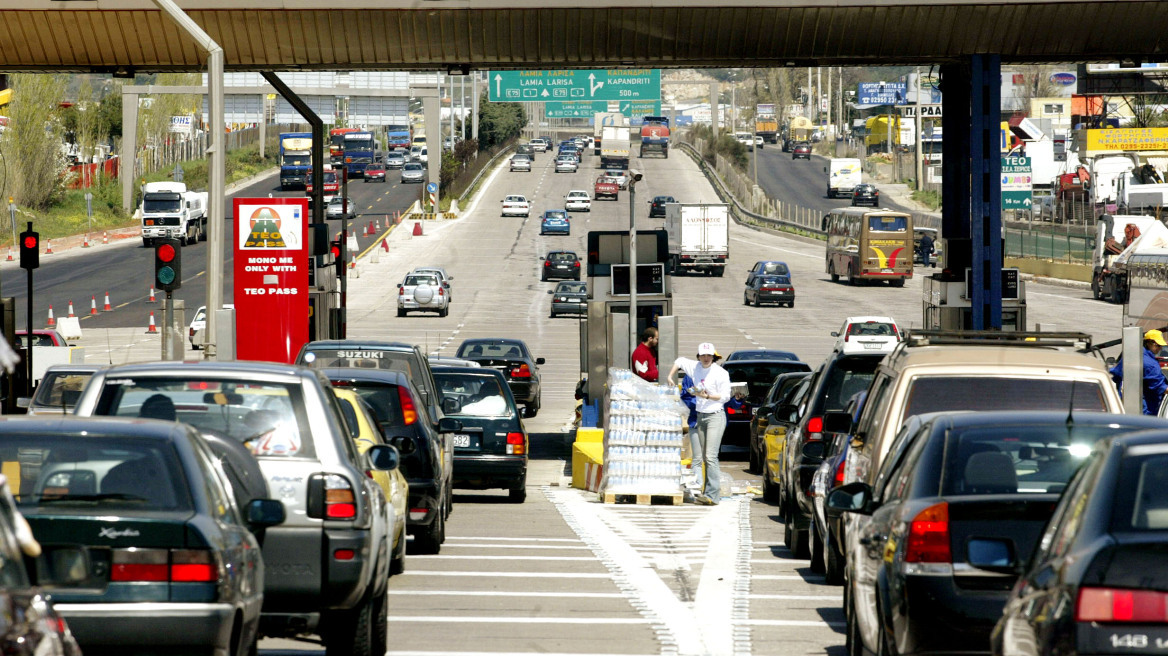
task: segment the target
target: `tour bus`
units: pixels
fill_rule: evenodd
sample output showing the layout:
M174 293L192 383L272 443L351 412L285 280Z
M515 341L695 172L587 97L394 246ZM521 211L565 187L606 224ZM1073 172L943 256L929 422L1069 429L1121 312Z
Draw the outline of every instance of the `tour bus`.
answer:
M887 280L891 286L900 287L913 275L913 223L911 214L876 208L845 207L833 210L823 218L823 228L828 236L826 250L826 271L835 283L842 275L853 285L862 280Z

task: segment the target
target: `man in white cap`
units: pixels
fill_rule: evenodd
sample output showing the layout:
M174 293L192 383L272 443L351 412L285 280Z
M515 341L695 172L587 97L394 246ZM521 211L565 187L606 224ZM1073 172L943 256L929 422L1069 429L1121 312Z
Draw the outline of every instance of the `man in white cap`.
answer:
M720 482L719 451L726 424L726 417L723 406L731 399L731 382L725 369L715 363L720 358L712 343L704 342L697 347L697 360L681 357L675 361L668 375L668 381L674 381L677 371L682 370L694 381L693 394L696 400L697 422L696 429L690 432L692 451L692 467L695 472L700 472L704 462L704 492L696 498L697 504L714 505L720 501Z

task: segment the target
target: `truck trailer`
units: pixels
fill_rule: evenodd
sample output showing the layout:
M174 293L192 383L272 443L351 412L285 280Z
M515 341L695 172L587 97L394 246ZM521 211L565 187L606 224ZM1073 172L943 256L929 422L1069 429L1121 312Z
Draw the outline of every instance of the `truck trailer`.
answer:
M729 232L730 210L727 204L700 204L668 203L666 207L665 227L668 239L668 249L674 275L683 273L698 272L722 277L729 254Z
M142 189L142 200L140 211L143 244L146 248L152 246L155 240L169 238L178 239L184 245L194 244L197 240L206 240L206 224L207 192L199 192L189 191L184 183L166 181L146 183Z
M626 126L622 127L614 126L605 126L602 132L602 143L600 152L601 168L627 170L629 166L630 150L630 128Z
M776 144L778 140L778 123L774 104L758 104L756 107L755 134L763 139L765 143Z
M641 142L639 157L643 158L646 153L657 153L665 158L669 157L670 127L668 117L660 116L645 116L640 129Z

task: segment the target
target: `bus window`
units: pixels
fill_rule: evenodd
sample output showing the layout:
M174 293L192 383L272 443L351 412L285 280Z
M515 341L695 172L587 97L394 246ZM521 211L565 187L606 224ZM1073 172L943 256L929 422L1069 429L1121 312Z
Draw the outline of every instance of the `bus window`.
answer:
M891 232L903 232L907 230L907 218L903 216L868 216L869 224L868 228L870 231Z

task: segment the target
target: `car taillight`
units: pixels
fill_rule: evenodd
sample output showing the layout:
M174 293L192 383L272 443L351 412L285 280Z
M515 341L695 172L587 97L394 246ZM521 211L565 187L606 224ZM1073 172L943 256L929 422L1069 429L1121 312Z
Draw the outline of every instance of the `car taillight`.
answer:
M219 563L214 553L208 550L179 550L129 548L111 550L110 582L216 582L220 579Z
M163 582L168 581L169 573L169 552L164 549L150 549L131 548L129 549L114 549L111 556L110 582Z
M544 265L545 267L549 267L551 266L551 262L547 260L546 259Z
M405 387L398 386L399 399L404 423L407 425L412 425L417 421L418 417L417 409L411 394Z
M766 292L773 292L780 291L779 288L769 287L764 287L760 290Z
M511 370L511 377L516 378L531 378L531 372L529 366L525 363Z
M913 518L908 537L905 558L906 563L952 563L949 526L948 505L945 501L924 509Z
M845 472L846 458L841 457L836 469L833 480L833 488L843 485L845 481Z
M526 438L525 434L517 432L512 432L507 434L506 441L506 453L509 455L522 455L526 453L527 449Z
M404 296L405 293L404 288L405 287L399 287L399 296Z
M1168 593L1156 591L1083 587L1079 591L1075 614L1075 622L1130 622L1164 624L1168 622Z
M326 519L354 519L356 515L355 495L352 487L348 480L342 476L334 474L329 474L324 477L324 515Z
M213 553L208 550L173 550L171 554L170 579L174 582L216 582L219 578L219 567Z
M822 416L813 416L808 418L806 425L805 432L808 441L818 441L822 440L823 422Z
M439 286L438 293L439 297L443 297L445 295L444 292L444 288L440 287Z
M575 261L573 264L573 267L576 268L580 268L580 263L579 261Z

